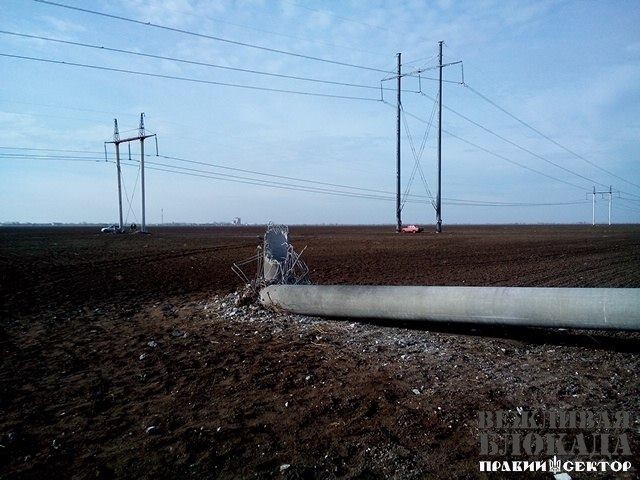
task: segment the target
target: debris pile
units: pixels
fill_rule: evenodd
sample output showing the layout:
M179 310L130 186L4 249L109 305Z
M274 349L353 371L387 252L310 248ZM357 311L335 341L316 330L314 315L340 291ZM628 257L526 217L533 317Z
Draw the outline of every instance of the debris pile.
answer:
M291 285L302 284L309 284L309 269L301 257L304 249L298 254L288 240L288 227L284 225L277 225L270 223L264 236L263 245L257 247L257 252L254 256L233 264L232 269L241 280L255 292L265 286L273 284L287 284ZM252 264L256 266L256 277L252 279L245 269L250 268Z

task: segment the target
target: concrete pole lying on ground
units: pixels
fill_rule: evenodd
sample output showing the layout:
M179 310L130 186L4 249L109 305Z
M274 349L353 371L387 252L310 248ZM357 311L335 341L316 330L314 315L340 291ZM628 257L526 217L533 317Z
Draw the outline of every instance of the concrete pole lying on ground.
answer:
M553 288L382 286L324 285L271 285L259 291L262 305L298 314L329 317L415 321L457 322L498 325L617 330L640 330L640 288Z

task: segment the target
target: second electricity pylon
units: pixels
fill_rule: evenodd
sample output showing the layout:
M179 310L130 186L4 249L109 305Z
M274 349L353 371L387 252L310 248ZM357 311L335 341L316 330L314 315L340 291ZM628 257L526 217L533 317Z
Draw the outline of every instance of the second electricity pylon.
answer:
M441 183L442 146L442 99L442 70L443 66L442 61L442 49L443 41L439 41L439 94L438 98L439 102L438 117L438 162L437 166L438 176L438 184L436 206L436 233L441 233L442 229L442 222Z
M401 81L402 77L401 70L401 53L397 53L397 132L396 166L396 232L399 234L402 228L401 212L402 208L401 203L401 111L402 107L401 100Z
M596 191L596 187L594 185L593 191L586 194L592 196L592 224L594 227L596 223L595 218L596 195L602 195L602 198L605 198L605 195L608 195L608 225L611 226L611 219L612 199L613 193L612 186L610 186L608 191Z
M144 141L146 138L155 137L156 141L156 155L158 154L157 145L157 138L156 134L146 134L144 124L144 113L141 113L139 127L137 136L121 139L119 133L117 119L114 119L114 131L113 140L105 142L105 156L106 154L106 144L110 143L115 145L116 151L116 161L118 181L119 226L119 230L123 232L123 215L122 211L121 176L120 151L120 144L135 141L140 141L140 149L141 153L140 166L142 219L140 233L147 233L146 228L145 205L145 187L144 164L145 157L144 148Z
M442 54L443 41L438 41L439 51L439 61L436 67L439 71L438 120L438 150L437 169L438 183L436 203L436 233L442 233L442 145L442 105L443 83L443 68L452 65L462 64L462 60L443 64L443 52ZM419 69L409 73L408 75L419 75L427 70L431 70L435 67L428 67L423 69Z
M402 111L401 94L401 78L405 76L417 76L420 80L420 73L437 68L439 70L438 121L438 159L437 163L438 181L438 186L436 204L436 233L442 232L442 176L441 172L442 160L442 106L443 68L454 65L462 64L462 61L456 61L443 64L443 56L442 51L443 41L439 41L439 62L437 66L433 67L428 67L416 70L403 74L401 71L401 54L397 53L397 74L384 78L382 81L397 79L397 125L396 158L396 229L399 233L402 227L401 214L401 118ZM462 82L464 84L464 73Z

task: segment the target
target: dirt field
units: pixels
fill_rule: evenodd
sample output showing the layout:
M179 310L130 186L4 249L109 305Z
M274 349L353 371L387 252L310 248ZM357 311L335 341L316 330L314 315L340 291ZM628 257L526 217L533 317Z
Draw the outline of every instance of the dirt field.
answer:
M640 415L640 335L427 325L419 329L275 315L252 306L236 308L229 294L241 285L230 269L232 262L252 255L264 228L152 228L153 235L102 235L85 228L0 228L0 478L111 478L116 477L177 478L484 478L478 470L479 450L477 417L479 410L552 409L626 410ZM311 268L314 283L616 287L640 287L640 227L497 227L449 227L444 234L396 235L387 227L292 227L290 237ZM634 463L640 466L640 423L629 432ZM551 478L530 473L529 478Z

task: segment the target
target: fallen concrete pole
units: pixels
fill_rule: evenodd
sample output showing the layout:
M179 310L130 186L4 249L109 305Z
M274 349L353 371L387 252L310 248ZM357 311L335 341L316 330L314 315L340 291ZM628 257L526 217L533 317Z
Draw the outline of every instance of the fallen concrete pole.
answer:
M315 316L413 321L464 322L482 324L591 329L640 330L640 289L632 288L546 288L390 286L314 285L271 285L260 290L260 300L264 306L299 314Z

